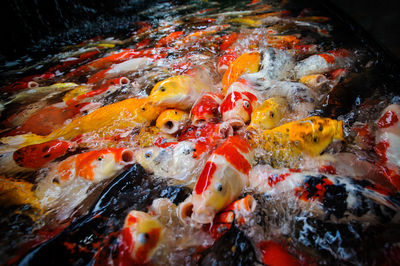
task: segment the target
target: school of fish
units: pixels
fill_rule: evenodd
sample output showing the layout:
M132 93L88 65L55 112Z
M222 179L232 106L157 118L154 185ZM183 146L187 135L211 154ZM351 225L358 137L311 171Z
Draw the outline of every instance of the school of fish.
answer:
M156 180L166 180L168 184L189 187L192 192L185 200L176 204L165 198L155 199L147 211L129 210L117 238L119 243L116 258L95 263L126 265L139 264L164 265L184 259L180 253L194 257L214 244L233 227L243 229L252 242L259 260L268 265L302 265L323 260L322 256L286 245L285 235L254 222L264 201L279 205L286 201L296 203L297 214L331 224L358 223L365 227L378 224L399 225L400 218L400 103L387 101L373 118L355 127L340 117L324 117L320 111L337 85L352 74L365 68L362 48L324 46L319 40L329 40L332 29L328 17L314 15L310 8L297 12L284 9L285 1L275 6L260 1L243 1L240 9L219 8L218 3L203 1L200 9L194 5L184 5L176 10L176 16L165 16L162 4L146 11L159 21L140 22L130 37L125 39L97 38L70 47L58 56L58 63L42 73L22 78L0 89L5 97L0 103L1 116L0 155L0 198L3 205L26 205L38 211L32 216L37 228L71 222L70 217L79 216L79 208L94 191L102 188L134 164L139 164ZM368 146L369 158L349 149L361 141ZM278 216L290 216L282 209ZM337 255L337 259L346 261L346 257Z

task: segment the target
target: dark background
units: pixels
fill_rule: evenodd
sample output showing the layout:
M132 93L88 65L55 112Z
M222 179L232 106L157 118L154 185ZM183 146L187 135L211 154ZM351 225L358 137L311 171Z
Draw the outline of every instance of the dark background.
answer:
M3 0L0 9L0 34L1 38L0 47L0 65L7 61L16 59L26 54L28 46L37 53L47 53L48 49L85 40L89 31L92 35L108 33L112 34L111 29L127 26L140 19L137 12L149 7L156 1L146 0L36 0ZM350 17L360 25L380 44L394 57L400 58L400 12L396 0L389 0L374 1L366 0L336 0L324 1L320 2L332 4Z

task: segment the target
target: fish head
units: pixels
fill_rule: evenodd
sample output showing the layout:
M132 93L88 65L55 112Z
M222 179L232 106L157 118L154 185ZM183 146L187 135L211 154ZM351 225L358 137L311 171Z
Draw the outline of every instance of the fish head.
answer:
M148 98L151 104L155 106L161 106L167 108L176 108L184 110L190 109L194 103L198 98L202 90L207 88L204 84L204 87L200 82L193 78L188 76L181 75L171 77L157 83L152 89Z
M123 229L121 235L122 246L123 245L127 248L134 263L145 263L149 262L157 249L160 245L163 238L163 227L159 221L154 217L146 213L139 211L133 210L127 215Z
M137 121L142 122L150 122L156 120L159 114L162 110L162 108L158 106L156 106L151 103L146 99L130 99L135 101L130 102L131 106L131 110L135 110L131 113L135 113L133 115L135 116Z
M172 155L172 148L170 147L163 148L155 146L151 147L150 147L139 150L136 154L136 160L142 167L148 171L158 172L156 170L156 169L160 169L170 158Z
M226 164L222 156L216 155L207 162L195 186L191 201L184 207L188 210L184 213L191 215L191 219L196 222L202 224L211 223L217 213L222 210L238 197L242 190L243 186L241 177L239 172L230 165Z
M243 126L250 121L253 110L257 101L257 97L251 93L247 92L234 91L228 94L227 94L220 107L220 112L222 116L222 120L229 123L233 128L239 128Z
M114 175L126 165L133 163L134 157L132 150L121 148L110 148L108 149L100 150L87 152L87 153L80 154L76 157L75 166L76 176L86 179L95 183L99 182L110 177Z
M299 149L308 154L312 156L316 156L320 154L333 140L343 140L343 121L333 120L335 119L323 118L315 116L295 122L290 130L289 140L296 145Z
M168 134L173 134L177 132L188 122L189 118L189 113L187 112L176 109L168 109L164 111L163 111L157 119L156 122L156 127L160 129L160 131L161 131Z
M196 126L200 126L206 123L210 122L214 122L218 120L219 113L218 109L222 101L223 97L221 94L211 93L207 93L200 98L198 102L194 105L191 111L192 124Z
M288 108L287 101L283 98L278 97L274 97L267 100L263 102L260 106L256 108L251 115L251 122L248 129L263 130L271 129L279 125L281 121L284 117Z

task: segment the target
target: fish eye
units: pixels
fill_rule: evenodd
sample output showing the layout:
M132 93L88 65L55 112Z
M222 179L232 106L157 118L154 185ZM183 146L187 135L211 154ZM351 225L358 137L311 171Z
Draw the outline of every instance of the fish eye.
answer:
M138 241L142 244L148 243L147 242L150 238L149 234L145 233L141 233L138 238Z
M221 183L217 183L215 188L217 188L215 189L220 192L224 189L223 188Z
M147 158L150 158L152 156L152 152L151 151L147 151L145 154L146 159Z
M249 102L245 100L243 103L243 104L245 108L249 108L250 107L250 103Z
M270 117L273 118L274 118L274 112L270 112Z
M316 137L314 137L313 140L315 143L318 142L318 138Z
M142 111L145 111L147 109L144 107L142 107Z
M161 86L160 89L160 91L165 92L166 90L167 89L163 86Z
M97 158L98 161L102 161L103 160L103 156L102 158L101 156Z

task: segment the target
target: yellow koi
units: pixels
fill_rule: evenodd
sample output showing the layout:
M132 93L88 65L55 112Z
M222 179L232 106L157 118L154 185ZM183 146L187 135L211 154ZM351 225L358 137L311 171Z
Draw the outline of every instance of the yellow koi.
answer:
M34 134L26 134L13 137L5 137L0 139L2 143L10 145L16 145L19 147L23 147L29 145L37 144L60 138L67 140L75 137L81 134L88 133L96 133L100 137L105 137L117 134L119 130L135 127L142 126L155 120L160 112L160 108L148 105L148 99L131 98L112 104L100 108L85 116L74 119L72 122L54 131L46 136L41 136Z
M148 98L150 103L155 106L158 106L166 108L175 108L183 110L187 110L190 109L203 92L209 92L210 88L206 85L198 80L189 76L183 75L178 75L166 79L157 83L153 88Z
M234 61L229 66L223 77L222 81L223 89L223 94L225 95L227 91L231 84L238 80L238 79L242 74L258 72L260 63L260 54L257 52L248 52L250 53L245 53L240 56Z
M3 177L0 177L0 201L2 206L21 205L29 204L36 209L40 209L40 202L34 194L33 188L34 184L23 181L19 181L15 180L7 179Z
M236 18L229 20L229 22L242 24L247 26L254 27L260 26L262 23L260 21L248 18Z
M163 111L157 119L156 122L156 127L160 129L160 131L169 134L173 134L179 131L189 120L189 113L187 112L176 109L168 109L164 111Z
M266 100L258 107L252 112L251 118L251 122L247 130L251 130L262 131L274 128L280 124L282 120L288 112L288 102L284 98L278 97L274 97Z
M334 140L343 140L343 122L327 118L323 118L316 116L311 117L288 123L270 130L267 130L262 133L260 137L256 134L250 137L250 141L254 144L260 146L271 155L270 159L274 162L284 162L294 158L298 158L303 153L313 156L317 156Z

